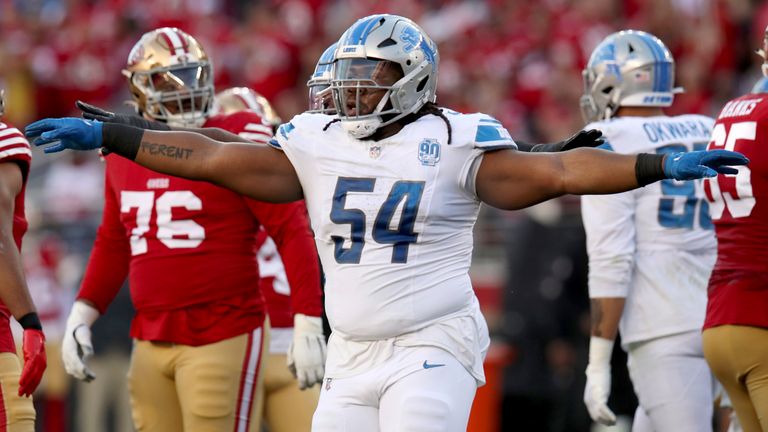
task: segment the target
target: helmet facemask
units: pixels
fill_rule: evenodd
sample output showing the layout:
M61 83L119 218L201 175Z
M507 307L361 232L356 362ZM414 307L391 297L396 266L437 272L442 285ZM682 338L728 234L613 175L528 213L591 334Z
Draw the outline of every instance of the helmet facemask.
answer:
M191 126L198 127L202 125L211 113L212 109L214 92L213 81L210 64L206 63L189 63L157 68L144 72L134 72L131 77L131 82L139 92L139 99L143 99L143 113L155 120L163 121L172 126Z
M330 85L328 81L321 83L312 83L311 80L308 84L309 92L308 96L309 104L309 108L308 112L317 113L330 114L328 115L336 114L336 110Z
M584 84L584 93L580 99L580 107L583 119L588 123L608 119L614 116L619 107L618 101L621 99L621 88L618 81L617 76L603 73L598 74L591 70L587 69L582 72Z
M334 78L331 83L331 88L333 99L343 126L353 137L360 139L370 136L378 129L394 122L415 110L403 110L399 98L393 97L411 77L404 77L400 66L396 63L389 61L370 58L348 58L337 60L334 69ZM416 109L421 107L413 105Z

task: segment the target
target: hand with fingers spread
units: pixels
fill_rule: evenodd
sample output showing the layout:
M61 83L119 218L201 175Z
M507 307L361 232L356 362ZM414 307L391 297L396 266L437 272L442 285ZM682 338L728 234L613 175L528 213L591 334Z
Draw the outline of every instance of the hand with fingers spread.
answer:
M566 151L578 148L589 148L598 147L605 144L601 130L591 129L586 131L582 130L565 140L556 143L532 145L519 142L520 148L524 150L530 146L530 152L557 152Z
M287 354L287 365L298 381L300 389L306 389L322 382L323 378L327 348L324 334L323 334L321 318L308 316L297 313L294 317L294 336Z
M725 174L738 174L738 169L732 166L746 165L750 162L745 156L740 153L726 150L712 150L710 151L697 151L682 153L684 152L668 154L664 160L663 169L666 176L673 179L680 180L690 180L708 177L716 177L718 173Z
M93 150L102 147L102 123L98 121L87 120L78 118L47 118L28 125L25 130L25 134L35 146L44 146L52 144L44 149L44 153L55 153L66 149L79 150Z
M605 142L602 132L597 129L591 129L589 130L583 130L578 132L566 140L561 142L559 151L566 151L578 148L592 148L602 146Z

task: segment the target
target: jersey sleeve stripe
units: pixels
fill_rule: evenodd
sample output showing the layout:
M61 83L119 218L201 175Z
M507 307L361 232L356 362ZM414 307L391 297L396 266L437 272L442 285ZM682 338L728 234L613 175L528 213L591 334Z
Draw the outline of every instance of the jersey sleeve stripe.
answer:
M500 124L502 123L497 120L490 118L484 118L479 120L480 123L484 123L502 125Z
M23 154L29 156L31 159L31 152L29 148L25 147L16 147L18 148L7 149L9 150L0 151L0 160L11 156Z
M475 143L504 142L512 142L511 138L504 128L499 125L484 124L480 124L477 128L475 139Z
M0 139L0 149L15 146L22 145L26 148L29 148L29 144L26 138L22 136L17 136L19 137L15 137L4 139Z
M237 135L249 140L260 143L267 143L272 138L271 134L258 133L242 132Z
M272 147L278 149L282 151L283 150L280 144L279 143L276 139L272 139L268 141L268 144Z
M23 136L19 130L15 128L7 128L9 129L0 130L0 138L1 138L12 135Z
M499 150L508 149L517 150L517 145L513 142L509 142L508 144L492 145L485 145L476 147L483 151L488 151Z
M272 128L269 126L253 123L249 123L243 128L247 131L258 132L269 134L270 138L272 135Z

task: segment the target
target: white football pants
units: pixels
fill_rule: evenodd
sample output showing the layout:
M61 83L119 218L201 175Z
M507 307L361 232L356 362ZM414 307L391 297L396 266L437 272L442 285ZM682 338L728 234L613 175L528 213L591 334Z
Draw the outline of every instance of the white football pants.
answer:
M416 347L395 347L393 355L385 362L361 374L344 378L326 378L322 385L319 403L313 418L312 432L453 432L466 431L470 411L477 387L476 379L449 353L436 347L420 346Z
M632 430L636 432L697 432L712 431L713 404L717 389L717 382L704 359L701 331L693 331L630 344L628 348L628 366L630 375L640 406L646 415L636 415Z

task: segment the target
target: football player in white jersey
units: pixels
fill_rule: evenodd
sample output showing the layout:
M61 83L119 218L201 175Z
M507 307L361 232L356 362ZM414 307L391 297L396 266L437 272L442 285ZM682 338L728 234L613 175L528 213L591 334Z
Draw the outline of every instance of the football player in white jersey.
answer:
M436 107L436 84L439 59L437 47L421 28L407 18L393 15L374 15L357 20L342 36L335 54L331 83L337 115L301 114L279 128L271 147L216 140L198 133L146 131L122 124L84 121L80 119L46 119L33 123L26 129L37 145L53 144L46 152L105 148L157 171L211 181L262 200L280 202L305 198L326 276L326 308L332 330L321 397L313 422L313 431L465 431L476 388L485 382L482 364L490 339L468 276L473 242L472 230L482 202L503 209L518 209L568 193L617 193L665 178L690 179L737 171L729 166L749 162L735 152L693 152L671 155L624 155L591 149L535 154L519 152L504 126L486 114L464 114Z
M704 358L701 334L707 300L707 284L716 256L716 241L701 183L666 179L639 189L612 195L586 195L582 197L582 210L589 256L589 293L591 301L592 326L584 401L593 420L605 424L614 424L616 417L607 405L611 384L610 361L617 329L621 332L622 346L628 353L629 371L640 406L634 420L633 432L711 430L716 382ZM584 72L585 91L581 105L588 129L601 129L610 149L621 154L653 153L658 154L678 154L706 148L714 120L702 115L665 116L663 108L670 106L678 89L674 87L674 60L665 45L653 35L640 31L626 30L608 36L595 48Z

